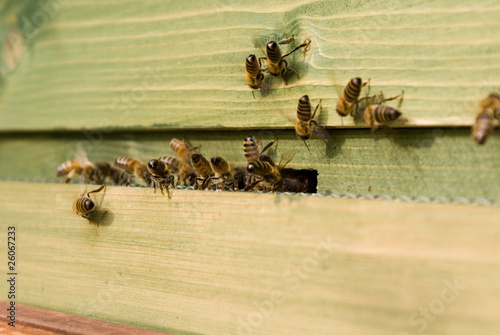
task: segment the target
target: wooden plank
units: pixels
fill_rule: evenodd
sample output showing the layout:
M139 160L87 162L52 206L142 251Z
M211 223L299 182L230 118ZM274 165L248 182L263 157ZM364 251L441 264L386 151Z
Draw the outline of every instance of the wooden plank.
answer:
M153 335L165 334L147 330L132 327L67 314L23 305L16 305L16 321L13 323L14 327L8 325L11 320L2 315L2 323L0 323L0 330L4 334L20 334L43 335L61 334L72 335L103 334L101 335L124 334ZM0 302L0 308L4 311L11 306L6 302Z
M176 190L171 200L144 188L108 187L104 195L97 199L108 213L99 226L90 225L72 212L72 203L81 191L81 186L43 183L0 182L0 229L6 237L7 226L15 226L19 281L19 303L92 318L178 334L332 334L414 334L424 330L426 334L496 334L500 326L500 282L499 209L494 207L294 196ZM0 254L6 255L6 243L1 243Z
M350 194L381 196L385 195L396 196L458 199L465 198L472 200L485 199L491 202L500 202L500 141L500 133L495 133L484 147L477 146L470 137L469 129L443 129L391 129L378 131L374 134L368 130L334 130L330 132L331 138L327 145L321 140L309 140L310 152L292 131L254 132L232 131L152 132L148 131L131 133L109 132L88 133L88 137L81 133L65 134L5 134L0 137L0 179L33 180L61 182L55 175L56 167L64 161L75 158L77 143L81 141L91 161L112 161L121 156L129 156L145 161L165 155L174 155L167 145L172 138L188 138L196 146L201 145L201 153L209 158L219 154L235 166L245 166L242 141L251 132L264 143L278 138L278 144L268 152L277 162L284 153L295 152L295 156L288 166L297 169L314 169L318 171L318 192L324 194Z
M405 90L405 100L401 108L408 121L407 126L443 126L472 125L479 100L500 87L500 67L497 61L500 54L500 4L499 0L477 1L391 1L297 0L284 2L254 1L184 1L175 5L158 0L144 4L133 1L111 2L49 0L47 5L42 2L4 2L0 23L0 48L18 29L26 36L14 40L22 46L3 49L0 91L0 130L32 130L98 128L242 128L292 128L298 99L308 93L314 103L323 98L323 124L332 127L364 127L350 118L340 119L334 109L338 94L349 80L356 76L372 80L372 92L384 91L388 97ZM297 44L307 38L312 39L312 50L305 58L301 52L290 58L291 66L299 71L301 80L291 78L288 87L279 79L273 79L270 95L253 97L244 77L244 58L251 53L261 55L261 49L268 40L295 35ZM18 65L12 50L22 50ZM17 69L6 67L7 60L17 65Z

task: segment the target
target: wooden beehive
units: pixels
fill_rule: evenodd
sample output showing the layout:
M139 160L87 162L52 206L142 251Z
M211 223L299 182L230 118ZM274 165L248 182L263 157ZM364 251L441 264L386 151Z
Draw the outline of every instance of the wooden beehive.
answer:
M19 303L86 317L175 334L412 334L424 332L430 334L496 334L500 325L498 308L499 270L500 137L493 133L485 146L477 146L469 135L481 99L500 88L500 41L500 1L323 1L147 1L93 2L78 0L0 1L0 207L3 242L9 225L18 228ZM144 161L172 153L167 143L173 138L187 138L208 157L219 154L236 166L244 164L242 143L249 133L263 141L280 140L269 152L277 159L287 152L296 152L288 167L318 171L318 195L271 194L174 190L172 200L145 187L109 187L97 197L109 214L99 228L72 213L72 203L84 189L82 184L63 185L54 174L57 164L74 157L79 142L93 162L127 155ZM373 132L360 120L339 117L334 109L339 93L350 79L357 76L371 80L371 92L394 96L404 90L403 121ZM292 36L296 37L290 48L310 37L311 51L292 54L289 64L302 76L299 80L290 73L287 86L280 78L266 79L272 88L266 97L247 88L243 64L247 54L261 55L266 42ZM307 148L296 138L294 127L298 98L307 93L314 104L323 99L318 121L328 129L328 140L310 139ZM1 255L8 254L5 244L1 243Z

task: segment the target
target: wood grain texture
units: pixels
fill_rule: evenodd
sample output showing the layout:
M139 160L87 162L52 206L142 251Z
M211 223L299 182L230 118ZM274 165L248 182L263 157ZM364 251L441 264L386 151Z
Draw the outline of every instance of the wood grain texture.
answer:
M19 284L19 303L92 318L177 334L404 334L414 334L423 329L426 334L497 334L499 329L500 259L498 209L491 207L330 198L175 190L171 200L144 188L108 187L104 195L96 198L108 214L100 220L101 226L90 225L72 212L72 203L81 191L81 186L43 183L0 182L0 230L6 232L9 225L16 225ZM422 309L427 310L429 321L419 314ZM5 243L1 243L0 253L6 255Z
M278 162L282 155L295 152L295 156L288 166L297 169L314 169L318 171L318 193L371 195L378 196L384 195L416 197L486 199L493 202L500 202L500 134L495 133L484 147L477 146L470 137L468 129L440 129L391 129L378 131L374 134L369 130L330 130L331 137L327 144L320 140L309 140L310 152L292 131L270 131L164 132L152 132L148 131L131 133L109 132L88 133L88 138L81 133L67 134L4 134L0 138L0 179L60 181L55 175L56 167L63 162L75 158L77 143L81 141L91 161L113 161L120 156L130 156L146 162L153 158L173 154L168 145L172 138L187 138L196 146L201 146L201 153L208 158L219 154L235 166L244 166L243 141L248 134L253 134L265 144L277 138L279 143L268 152ZM76 178L74 182L82 182Z
M16 317L15 328L6 324L11 321L7 319L2 315L0 326L0 331L4 334L19 335L23 334L38 335L55 335L59 334L72 335L85 335L92 334L111 335L126 334L149 335L159 335L163 333L126 326L68 314L22 305L16 305ZM0 302L0 308L4 311L11 305L5 302Z
M308 93L314 103L323 98L322 112L325 126L365 127L349 118L341 121L334 109L338 94L351 78L357 76L372 80L372 92L383 90L387 97L405 91L405 99L401 108L409 126L441 126L472 125L479 100L500 87L500 67L497 62L500 52L500 4L499 0L475 1L394 1L295 0L291 1L183 1L175 4L158 0L141 3L134 1L111 2L51 0L47 1L3 1L1 11L0 46L5 45L10 32L20 29L24 34L19 48L0 48L3 71L0 80L0 130L33 130L97 128L242 128L292 128L298 99ZM251 53L261 55L266 41L295 35L297 44L307 38L312 39L312 50L305 58L301 51L290 58L291 65L302 75L299 81L290 75L288 87L279 79L273 79L271 92L267 97L253 96L244 79L244 58ZM21 50L22 54L17 69L9 70L7 65L17 60L12 50Z

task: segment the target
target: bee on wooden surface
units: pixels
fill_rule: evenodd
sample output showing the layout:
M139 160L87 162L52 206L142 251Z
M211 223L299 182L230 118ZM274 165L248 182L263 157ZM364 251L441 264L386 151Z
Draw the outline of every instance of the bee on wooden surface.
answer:
M196 178L196 174L191 165L191 163L187 164L179 159L169 156L164 156L159 158L159 160L166 164L173 174L177 176L178 182L186 186L193 186L195 182Z
M397 109L383 104L384 102L400 98L400 103L401 105L404 95L404 89L401 94L397 96L385 99L384 100L382 92L379 97L376 98L376 103L368 106L365 110L363 116L364 120L371 128L373 130L377 129L380 125L388 123L397 119L402 113Z
M341 117L345 117L354 113L358 104L359 100L358 101L362 88L365 86L371 81L369 80L363 83L361 78L357 77L351 79L345 87L339 97L337 101L336 110Z
M306 39L303 43L296 47L290 52L284 55L283 55L279 44L288 44L293 41L293 37L286 39L278 42L274 41L269 42L266 47L266 57L259 57L259 59L266 59L267 69L271 75L276 77L281 76L285 82L285 86L288 83L284 75L287 70L294 72L297 76L298 80L300 78L299 74L292 68L288 67L288 62L284 59L296 51L303 47L306 52L310 49L311 39Z
M247 56L245 63L246 77L249 86L252 90L252 95L254 89L260 89L264 96L269 92L269 87L264 81L264 74L263 72L267 70L262 68L261 60L257 58L254 54Z
M223 190L227 189L238 190L238 182L234 179L235 175L235 171L229 164L226 160L219 156L215 156L211 158L210 163L211 167L215 174L215 175L212 179L212 183L215 183L216 189L220 188Z
M127 157L120 157L115 161L114 165L119 168L123 170L128 174L128 178L125 184L128 186L130 183L132 177L136 177L142 179L149 187L151 184L151 176L147 168L146 164L137 160L133 158Z
M196 181L194 188L199 189L205 190L209 185L213 173L210 163L200 154L196 153L191 156L191 162L193 168L199 176Z
M81 195L73 204L73 209L75 213L95 224L100 225L92 216L98 212L106 213L106 211L99 211L95 202L90 198L90 194L99 192L104 189L106 185L103 185L97 189L96 189L85 194L85 192L81 194Z
M277 141L275 140L270 142L264 147L262 151L259 152L258 145L259 145L254 136L250 135L245 138L243 146L244 154L247 162L249 163L253 161L259 160L259 156L261 155Z
M479 108L479 112L476 118L475 123L472 128L472 134L477 144L483 145L494 130L494 118L500 118L500 96L495 93L491 93L488 97L481 101Z
M284 158L283 156L278 166L272 164L267 161L262 161L260 160L248 163L247 168L248 173L253 174L261 178L261 182L264 182L270 185L270 188L272 192L279 190L282 188L283 179L282 179L280 171L292 160L295 154L294 153L291 157L284 162ZM253 187L249 187L252 189L259 184L258 178L254 183Z
M320 138L328 138L328 134L323 127L318 125L317 121L313 120L314 117L318 109L321 106L322 100L318 103L313 113L308 95L303 95L299 100L297 110L297 119L295 123L295 128L296 134L298 138L304 141L304 143L309 150L306 141L308 139L314 134Z
M162 194L164 194L163 189L164 187L169 198L171 197L168 187L170 185L175 189L175 178L168 167L163 161L157 159L153 159L148 162L147 167L152 179L154 188L154 192L156 193L156 188L159 188Z

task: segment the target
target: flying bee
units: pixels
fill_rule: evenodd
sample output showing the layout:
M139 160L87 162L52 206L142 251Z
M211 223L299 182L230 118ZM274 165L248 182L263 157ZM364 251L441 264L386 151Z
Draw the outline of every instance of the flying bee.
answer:
M365 122L369 125L373 131L379 127L379 125L388 123L397 119L402 113L398 110L392 107L383 104L384 102L394 100L400 98L400 103L401 105L404 95L404 89L401 94L397 96L385 99L384 100L382 92L379 97L376 98L376 104L372 104L367 107L364 112L363 117Z
M156 188L158 187L163 195L164 194L163 189L164 187L169 198L171 197L168 187L170 185L175 189L175 185L174 183L175 179L174 175L172 175L170 170L167 165L162 161L157 159L153 159L148 162L147 167L152 179L154 188L154 192L156 193Z
M355 112L359 101L358 99L360 95L362 88L368 84L371 81L369 80L363 83L361 78L357 77L351 79L345 87L343 91L339 96L336 107L336 111L341 117L345 117L351 115Z
M234 179L235 175L235 171L229 164L226 160L219 156L213 156L210 161L210 165L215 174L216 175L212 178L212 182L219 180L215 184L217 189L219 186L223 190L227 189L238 190L238 182Z
M259 160L259 156L261 155L276 142L276 140L269 142L263 149L259 154L258 143L258 141L256 141L255 137L251 135L250 135L245 138L243 146L244 153L247 163L249 163L253 161Z
M190 186L194 185L196 178L196 174L191 165L191 163L187 164L184 162L174 157L164 156L159 158L159 160L166 164L173 174L177 175L178 179L178 184L180 181L183 185Z
M93 217L98 211L104 214L108 212L98 210L95 202L90 198L90 194L100 192L107 185L103 185L97 189L96 189L85 194L85 192L81 194L81 196L74 201L73 205L73 209L75 213L95 224L100 225Z
M261 182L263 181L271 186L271 191L273 192L282 188L283 180L280 172L293 158L295 154L293 154L285 163L283 156L278 166L270 164L268 161L260 161L260 160L248 163L247 167L247 171L251 174L257 175L257 176L262 178ZM258 180L254 182L254 187L259 184Z
M80 175L86 185L90 180L90 176L94 173L95 165L88 160L86 153L80 143L77 143L76 157L75 159L64 162L57 167L56 172L56 177L68 176L62 181L65 183L69 183L72 178L76 175Z
M281 76L285 82L285 85L287 85L287 81L284 75L288 69L289 70L295 73L298 79L300 79L299 74L292 68L288 67L288 62L284 59L296 51L303 47L306 52L310 49L311 39L306 39L303 43L296 47L290 52L284 55L283 55L279 44L288 44L293 41L293 37L290 38L286 39L278 42L274 41L269 42L266 47L266 57L259 57L259 59L266 59L267 69L271 75L276 77Z
M120 157L115 161L114 165L119 168L123 170L128 174L128 178L126 182L127 187L129 185L132 177L136 177L142 179L149 187L151 183L151 176L147 168L146 164L137 160L133 158L127 157Z
M209 185L213 173L210 163L200 154L196 153L191 156L191 162L193 168L199 176L196 181L194 188L199 189L205 190Z
M264 76L263 72L267 70L262 68L261 60L257 58L254 54L247 56L245 63L246 77L248 84L250 88L255 89L260 89L264 96L269 92L269 87L264 81ZM252 93L253 95L253 89Z
M495 93L491 93L488 97L481 101L479 108L479 112L476 118L475 123L472 128L472 134L477 144L483 145L494 130L494 119L496 116L497 120L500 116L500 96Z
M170 142L170 146L172 150L176 153L183 162L190 165L191 163L191 156L194 154L197 147L193 147L187 140L183 139L184 140L179 140L175 138L173 138Z

